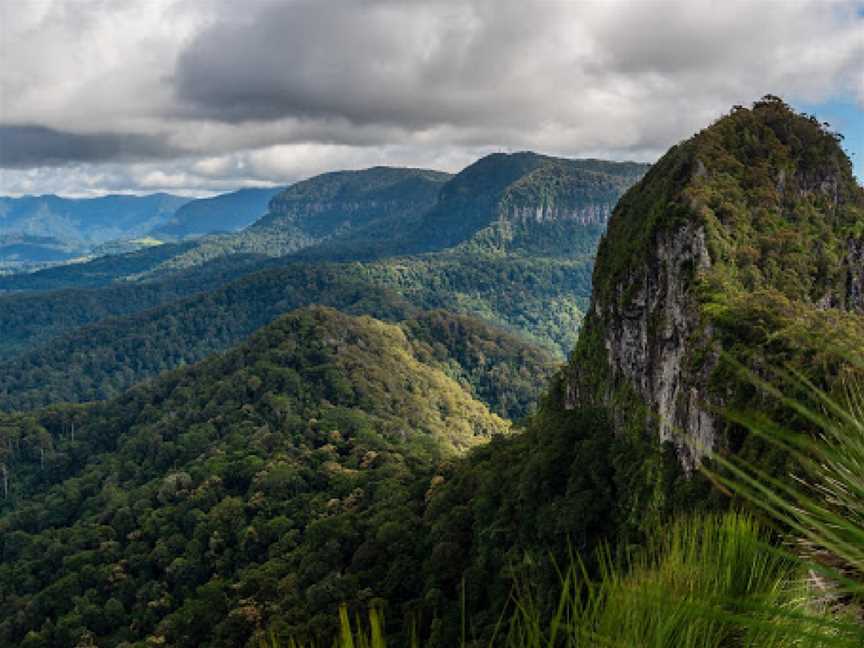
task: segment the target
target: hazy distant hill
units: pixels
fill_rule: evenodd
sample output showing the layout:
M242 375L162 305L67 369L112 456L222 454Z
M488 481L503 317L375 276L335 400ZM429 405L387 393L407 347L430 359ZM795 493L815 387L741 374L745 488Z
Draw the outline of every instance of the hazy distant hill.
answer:
M172 254L158 249L136 251L135 263L127 264L124 255L98 260L98 286L114 278L154 278L225 258L228 264L233 256L248 264L249 259L287 256L310 261L366 260L458 248L468 254L512 254L532 256L579 257L593 254L617 198L646 172L650 165L592 160L571 160L526 152L486 156L454 176L435 171L384 167L326 173L298 183L272 196L264 215L240 233L207 236ZM184 204L164 233L201 230L208 214L233 213L231 205L262 203L268 190L246 190ZM21 290L94 285L94 272L84 264L49 273L37 273L32 277L0 277L0 290Z
M255 222L266 213L268 204L272 197L284 188L247 188L209 198L196 199L181 206L170 220L152 231L151 235L155 238L162 240L182 239L220 232L232 232L240 230Z
M89 199L73 199L52 195L13 197L0 197L0 268L24 271L36 269L45 264L54 264L92 253L99 246L112 241L135 239L166 222L172 217L176 209L191 199L159 193L145 196L113 195Z
M143 196L113 195L89 199L71 199L54 195L26 196L18 198L0 197L0 234L19 234L50 237L69 244L98 244L117 239L141 236L167 222L178 208L191 199L162 193Z

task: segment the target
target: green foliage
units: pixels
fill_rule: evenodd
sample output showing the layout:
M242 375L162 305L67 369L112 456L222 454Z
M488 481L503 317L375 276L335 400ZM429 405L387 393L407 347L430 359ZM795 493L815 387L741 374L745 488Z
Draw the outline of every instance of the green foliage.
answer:
M564 358L574 344L591 288L591 259L612 202L645 170L645 165L551 158L530 153L485 157L452 179L436 172L378 167L364 171L325 174L289 187L272 201L270 214L240 234L175 245L166 245L8 280L8 289L91 287L41 295L14 295L0 298L0 356L6 360L0 372L0 408L26 409L60 401L85 401L115 396L136 382L231 346L289 309L317 302L378 317L404 317L411 306L470 314L520 333ZM410 251L438 250L457 244L459 249L419 256L392 256ZM263 259L301 250L305 253L287 261ZM368 259L365 263L326 264L327 259Z
M768 446L778 449L794 459L794 479L778 478L769 467L755 463L740 455L718 456L716 460L723 471L713 476L772 519L797 540L799 551L808 561L816 583L836 608L851 604L853 608L859 605L864 588L864 507L861 500L864 487L859 467L864 459L864 396L861 376L847 378L846 389L837 397L820 390L800 374L781 376L774 385L750 373L749 378L784 407L796 413L800 422L795 428L780 424L763 413L736 413L737 421ZM864 368L861 348L847 349L847 356L856 367ZM807 433L813 426L820 431L818 439Z
M45 646L72 646L87 631L103 646L162 637L170 645L239 646L277 617L292 632L312 638L334 630L332 616L342 601L357 604L376 596L399 601L419 587L423 495L439 461L508 429L508 423L492 413L445 373L415 356L416 343L400 327L315 307L281 318L235 350L137 388L116 400L89 406L63 407L1 418L0 428L10 487L0 524L0 644L14 646L26 640Z
M419 342L414 344L415 354L429 364L441 366L449 376L472 389L478 399L486 403L499 415L512 419L521 419L530 413L539 398L538 385L545 385L552 376L556 363L552 355L541 348L528 345L521 338L502 330L497 330L473 318L455 315L442 310L425 312L402 323L410 338Z
M841 388L851 371L846 352L825 341L843 339L853 348L864 346L864 330L857 250L862 244L860 225L864 220L864 190L858 184L837 138L813 118L795 113L778 98L768 97L747 109L739 107L687 141L672 148L619 202L596 258L591 313L565 373L572 405L603 405L615 413L616 432L623 436L656 438L662 426L650 406L671 395L662 414L685 429L671 431L683 455L702 442L762 464L778 475L789 471L789 459L716 414L723 408L758 408L783 424L799 425L795 413L779 408L737 370L742 364L761 376L771 366L787 366L832 393ZM649 521L661 515L671 501L699 497L687 480L665 480L661 452L654 450L634 472L633 488L628 489L634 520ZM707 413L712 425L691 426L697 408ZM615 365L610 367L609 345L614 345Z
M574 342L581 316L580 306L590 290L590 265L569 261L554 264L538 259L507 259L441 256L390 260L367 264L289 264L282 268L251 274L211 292L193 296L131 316L104 320L60 337L0 365L0 409L28 409L59 401L86 401L114 397L133 384L167 370L202 359L212 352L224 350L290 309L315 303L329 305L349 312L397 321L411 317L420 308L444 308L486 319L545 345L557 340L562 346ZM4 298L11 308L0 310L0 330L9 331L11 338L31 330L38 336L50 335L51 330L95 311L114 316L138 299L140 307L181 291L194 292L196 278L185 275L174 284L159 283L51 296L13 296ZM514 352L539 361L526 368L540 383L547 374L539 354L526 351L531 344L508 337L506 344L518 345ZM210 285L219 281L217 272L204 278Z

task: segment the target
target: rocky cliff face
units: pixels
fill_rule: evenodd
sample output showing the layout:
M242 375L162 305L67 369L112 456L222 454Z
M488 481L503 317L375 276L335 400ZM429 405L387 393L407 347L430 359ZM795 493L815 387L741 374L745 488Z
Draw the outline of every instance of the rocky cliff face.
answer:
M864 194L834 136L812 119L794 113L777 99L765 99L750 110L739 109L685 143L673 148L636 187L626 194L612 216L596 262L591 310L564 381L564 403L567 409L599 404L611 410L618 433L648 434L661 442L671 442L685 471L691 471L708 450L728 445L726 421L716 413L725 406L747 406L735 381L724 368L723 358L731 356L757 370L792 361L809 370L818 337L864 330ZM813 376L821 384L831 383L831 375Z
M704 227L689 223L680 229L659 234L654 249L644 265L615 287L612 300L595 300L590 317L604 323L602 338L610 373L610 387L624 383L633 388L648 408L645 425L656 428L660 442L673 442L685 467L690 470L705 451L713 445L715 424L701 399L708 372L716 362L716 357L696 372L690 369L687 360L710 341L710 330L700 333L701 318L691 292L693 268L704 270L710 267L711 261L706 245ZM580 401L572 387L567 403L574 408ZM675 434L678 430L687 430L685 435ZM630 415L619 411L617 418Z
M553 205L511 206L501 211L499 219L515 223L535 223L568 222L584 226L596 226L605 227L614 207L614 202L602 202L570 207L562 207Z
M593 255L614 206L620 196L646 172L648 165L640 164L556 158L523 152L490 155L465 169L443 188L437 205L424 219L426 238L439 248L457 245L476 251L519 254L524 253L571 257Z
M847 265L846 302L850 310L854 310L860 313L864 313L864 240L860 239L850 238L847 243L848 247L846 259Z

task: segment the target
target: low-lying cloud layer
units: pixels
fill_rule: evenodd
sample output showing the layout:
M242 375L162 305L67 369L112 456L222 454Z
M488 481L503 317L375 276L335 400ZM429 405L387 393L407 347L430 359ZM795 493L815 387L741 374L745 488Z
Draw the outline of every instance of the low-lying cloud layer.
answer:
M40 126L0 126L0 168L26 168L42 166L58 166L73 162L133 161L139 159L177 157L181 152L157 136L131 133L94 133L82 134L63 132Z
M838 97L864 106L864 5L859 1L723 2L631 0L613 3L477 0L470 2L321 1L143 0L120 3L15 0L0 5L0 193L174 190L197 193L253 184L289 182L323 170L386 163L455 169L491 150L527 148L565 155L650 160L736 103L747 103L770 91L794 102L817 104Z

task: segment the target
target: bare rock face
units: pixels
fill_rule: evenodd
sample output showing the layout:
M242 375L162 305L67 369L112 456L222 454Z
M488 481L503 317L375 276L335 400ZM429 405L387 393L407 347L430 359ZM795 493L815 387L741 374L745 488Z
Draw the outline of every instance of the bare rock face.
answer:
M653 255L642 268L616 287L616 299L606 306L598 304L596 314L607 323L603 343L614 384L626 380L649 406L650 417L656 419L660 441L672 441L679 450L679 456L685 468L691 469L714 444L714 421L703 406L702 388L712 364L700 371L689 368L688 360L696 351L693 344L704 345L709 332L700 332L700 314L691 294L693 271L709 268L712 263L705 243L705 228L692 224L673 232L665 232L660 235ZM625 293L632 295L623 307Z
M566 222L586 226L606 226L614 206L614 201L606 202L590 203L576 207L564 207L548 205L539 205L528 207L512 207L501 212L500 219L515 223L537 223Z
M848 251L847 254L847 265L848 271L846 289L846 302L849 310L856 311L860 313L864 313L864 239L849 238L847 242Z

